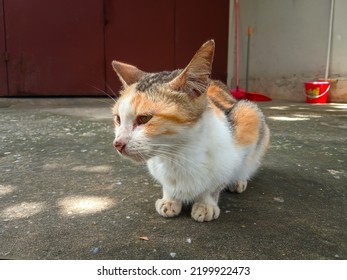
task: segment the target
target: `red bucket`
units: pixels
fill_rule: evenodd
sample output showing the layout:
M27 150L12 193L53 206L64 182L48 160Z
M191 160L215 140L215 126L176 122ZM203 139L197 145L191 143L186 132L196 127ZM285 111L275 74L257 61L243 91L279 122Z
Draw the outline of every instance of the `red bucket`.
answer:
M327 103L328 93L330 89L330 82L326 81L316 81L312 82L305 82L305 89L306 99L307 103Z

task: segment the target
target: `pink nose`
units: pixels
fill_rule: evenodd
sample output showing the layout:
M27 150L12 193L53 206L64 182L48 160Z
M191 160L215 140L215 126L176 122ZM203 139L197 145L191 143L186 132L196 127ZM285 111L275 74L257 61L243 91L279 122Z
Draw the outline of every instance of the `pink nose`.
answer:
M122 152L125 148L126 147L126 143L125 143L122 141L120 140L116 140L116 138L113 142L113 145L121 154Z

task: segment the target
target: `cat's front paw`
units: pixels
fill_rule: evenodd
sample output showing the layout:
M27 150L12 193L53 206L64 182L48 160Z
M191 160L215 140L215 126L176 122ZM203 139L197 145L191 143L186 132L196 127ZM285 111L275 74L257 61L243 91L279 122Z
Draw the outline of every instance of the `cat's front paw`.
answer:
M230 192L234 192L241 193L245 191L247 187L247 181L239 181L234 185L230 186L229 189Z
M193 219L199 222L210 221L211 221L218 218L220 214L220 207L219 209L218 205L212 205L200 203L195 203L192 208L192 210L191 215Z
M167 218L176 216L180 214L182 207L182 203L178 201L174 200L158 199L155 204L156 210L160 215Z

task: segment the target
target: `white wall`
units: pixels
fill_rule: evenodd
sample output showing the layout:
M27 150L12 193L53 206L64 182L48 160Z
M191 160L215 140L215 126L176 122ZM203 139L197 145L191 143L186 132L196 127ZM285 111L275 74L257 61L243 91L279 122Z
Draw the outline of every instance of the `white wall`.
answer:
M250 24L253 28L253 34L251 38L250 71L250 85L249 90L265 94L276 99L305 101L303 82L324 78L326 63L330 10L331 0L239 0L240 68L241 87L245 86L245 77L247 38L247 28ZM334 84L330 97L330 101L347 101L347 15L347 0L335 0L335 7L331 54L330 73L329 78L338 78L338 82ZM235 72L234 62L235 58L235 30L234 0L230 0L230 12L228 84L233 87L235 86L234 76Z

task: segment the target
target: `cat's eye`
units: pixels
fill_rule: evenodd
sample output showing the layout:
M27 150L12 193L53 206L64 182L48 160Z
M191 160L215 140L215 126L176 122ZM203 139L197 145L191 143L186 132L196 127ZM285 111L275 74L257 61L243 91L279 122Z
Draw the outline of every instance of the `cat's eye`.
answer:
M137 115L136 122L135 120L136 125L142 125L147 123L152 119L152 115L139 115L138 117Z
M121 124L121 120L119 115L117 115L115 116L116 120L116 122L119 126Z

